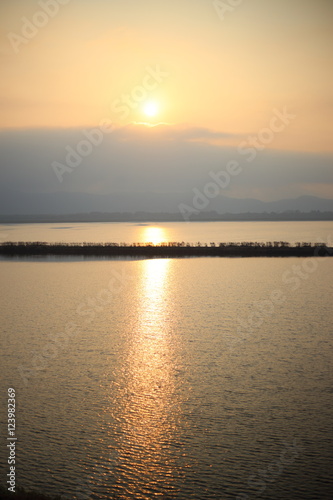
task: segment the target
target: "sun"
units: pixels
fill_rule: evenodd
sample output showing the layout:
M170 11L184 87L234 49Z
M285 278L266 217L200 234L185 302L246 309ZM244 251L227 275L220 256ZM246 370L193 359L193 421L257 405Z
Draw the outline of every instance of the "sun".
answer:
M146 116L150 117L154 117L158 114L159 108L158 104L156 102L152 101L149 101L144 104L143 110Z

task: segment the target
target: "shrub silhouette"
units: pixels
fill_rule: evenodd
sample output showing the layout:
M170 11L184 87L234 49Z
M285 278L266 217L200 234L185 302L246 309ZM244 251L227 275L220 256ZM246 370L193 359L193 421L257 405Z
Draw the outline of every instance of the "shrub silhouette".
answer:
M155 245L151 242L145 244L141 243L116 243L112 242L102 243L50 243L38 242L5 242L0 245L0 255L13 257L36 256L71 256L94 257L138 257L142 258L167 257L240 257L288 257L292 256L305 257L328 255L332 255L332 249L328 249L323 242L314 244L302 242L292 246L288 242L260 243L262 242L220 243L211 242L210 245L201 243L169 242Z

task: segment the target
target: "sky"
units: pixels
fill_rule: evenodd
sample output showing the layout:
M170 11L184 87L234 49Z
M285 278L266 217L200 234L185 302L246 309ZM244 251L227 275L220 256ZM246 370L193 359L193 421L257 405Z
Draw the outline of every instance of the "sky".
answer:
M0 98L1 195L9 201L0 203L1 213L60 212L72 208L68 201L72 195L81 199L74 207L79 211L100 207L99 196L137 200L149 194L155 197L148 209L159 211L158 194L168 198L175 211L180 203L191 200L197 191L214 193L214 201L225 196L269 201L307 195L333 199L332 143L333 87L333 2L328 0L125 0L2 0L0 7L0 63L1 67ZM220 171L226 171L230 181L217 183L219 190L217 194L209 184ZM127 210L126 202L102 205L111 210ZM53 205L48 207L46 195L52 195ZM235 162L232 175L228 171L230 161ZM87 196L97 201L84 202Z

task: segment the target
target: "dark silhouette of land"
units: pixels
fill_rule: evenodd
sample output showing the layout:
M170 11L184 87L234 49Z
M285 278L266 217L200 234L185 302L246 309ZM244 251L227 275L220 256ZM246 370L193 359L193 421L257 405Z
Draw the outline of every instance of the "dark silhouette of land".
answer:
M327 247L324 242L315 244L300 242L292 246L287 242L278 241L264 243L258 242L224 243L217 244L213 242L209 245L200 243L192 244L181 242L171 242L154 245L150 243L136 243L130 244L120 243L56 243L34 242L5 242L0 245L0 255L10 257L43 256L102 257L117 258L121 257L140 258L222 257L324 257L333 255L333 248Z

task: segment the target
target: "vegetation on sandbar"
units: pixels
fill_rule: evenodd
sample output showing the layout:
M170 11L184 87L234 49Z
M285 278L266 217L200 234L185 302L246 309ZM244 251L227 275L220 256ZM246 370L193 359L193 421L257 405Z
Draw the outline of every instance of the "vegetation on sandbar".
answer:
M122 243L57 243L35 242L5 242L0 245L0 255L7 256L71 256L94 257L128 257L149 258L196 257L310 257L333 256L333 248L328 247L323 243L310 243L300 242L293 245L285 241L265 242L267 243L257 242L223 243L217 244L213 242L209 244L177 242L170 242L157 244L149 243L134 243L130 244Z

